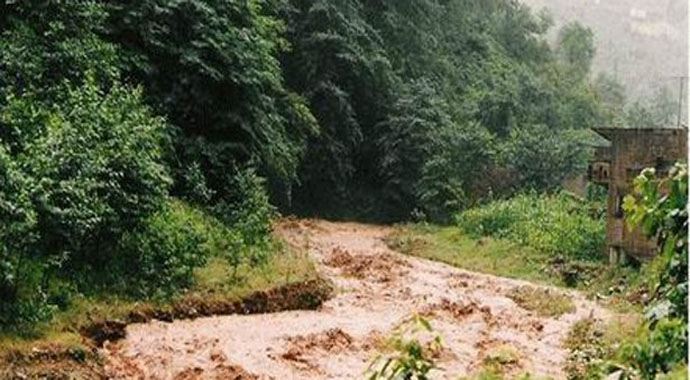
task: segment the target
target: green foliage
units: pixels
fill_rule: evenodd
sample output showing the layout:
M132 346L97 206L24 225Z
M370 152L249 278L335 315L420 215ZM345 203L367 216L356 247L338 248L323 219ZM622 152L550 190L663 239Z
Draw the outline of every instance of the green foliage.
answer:
M394 353L389 356L379 356L372 363L367 371L369 380L402 380L406 379L423 380L429 379L429 372L436 368L433 358L442 348L441 337L437 335L428 337L434 333L428 321L416 314L412 320L402 327L391 339L389 344ZM420 340L425 338L432 339L426 343Z
M635 193L626 197L624 206L629 223L633 226L641 226L648 235L656 237L659 248L659 254L666 266L658 279L658 286L647 309L648 331L643 337L625 346L621 353L623 362L644 379L653 379L659 374L670 372L679 365L687 365L688 335L687 327L688 287L688 180L687 165L678 163L671 170L666 178L658 179L654 169L645 169L635 181Z
M283 59L288 86L308 99L322 133L310 139L305 160L298 171L301 182L295 190L293 210L339 216L368 215L396 220L422 214L434 220L448 220L448 215L485 197L487 192L510 192L526 183L540 189L553 188L561 179L585 164L579 136L570 131L598 125L602 116L594 88L586 82L590 64L582 65L577 76L570 75L572 63L558 59L558 53L566 50L573 61L584 55L591 61L591 32L579 26L564 31L561 49L550 49L544 36L550 24L546 17L535 17L528 8L516 2L500 0L406 1L385 2L327 1L311 2L292 0L281 8L292 48ZM506 155L496 155L491 145L506 146ZM539 160L534 160L533 150L538 149ZM511 185L501 186L499 178ZM507 167L518 162L521 168Z
M271 242L270 235L272 219L276 216L274 207L270 204L264 181L252 168L238 171L229 182L235 191L232 198L222 200L212 208L212 212L238 235L239 244L249 250L246 254L246 258L253 264L263 263L267 258L263 256L268 250L266 249Z
M107 269L114 282L120 280L120 284L115 283L114 288L121 288L124 292L143 298L154 298L158 296L167 296L188 288L192 285L194 270L204 265L210 255L208 229L203 220L195 210L178 203L171 203L164 209L145 220L142 228L126 233L119 242L117 248L118 259Z
M461 125L453 121L447 110L448 106L438 96L428 82L422 81L406 88L394 106L394 110L385 121L378 125L382 132L379 144L382 154L380 169L381 176L385 179L385 196L403 218L409 216L416 208L432 220L440 221L448 220L451 213L467 205L470 201L471 195L466 193L467 189L480 181L476 180L491 164L492 154L491 150L492 136L477 124Z
M65 306L72 287L71 277L75 271L101 270L110 260L111 248L125 231L140 226L140 222L159 209L168 192L169 180L162 160L167 138L166 124L143 105L140 91L118 83L118 58L116 46L98 37L107 14L103 5L95 1L73 2L26 1L2 5L0 40L0 170L2 178L0 224L0 274L2 278L0 312L3 327L30 324L49 317L56 306Z
M40 287L40 283L42 276L42 266L31 259L36 254L30 250L36 238L35 230L36 220L36 214L30 196L31 182L19 168L15 160L8 153L0 143L0 301L0 325L7 325L26 322L35 322L46 318L50 314L50 309L42 306L46 296Z
M659 253L666 261L666 267L659 280L659 286L655 295L656 304L648 311L652 321L664 318L681 318L687 322L688 293L688 259L687 255L688 241L688 178L687 165L678 163L670 172L667 178L657 179L654 169L645 169L635 181L635 189L636 195L626 197L624 205L628 218L628 222L632 225L640 225L649 236L656 237L660 248Z
M79 265L96 263L100 258L93 253L99 251L98 247L116 242L122 231L136 227L141 219L160 209L170 181L162 161L166 126L162 119L152 116L148 108L142 105L140 92L116 84L107 92L101 91L92 80L79 87L70 87L60 103L39 108L37 112L28 106L34 99L11 100L3 113L3 122L10 130L21 131L27 123L39 128L35 139L23 142L23 149L15 156L26 175L35 179L35 186L30 190L36 211L40 251L45 255L60 257ZM20 113L23 117L15 118Z
M201 165L214 191L222 193L225 189L221 167L256 159L272 174L288 179L293 176L304 146L304 138L316 128L313 119L303 100L285 89L277 54L288 46L281 36L284 24L268 14L269 4L262 0L240 2L187 0L182 1L149 0L136 2L118 1L109 2L108 38L122 47L127 58L124 67L125 72L144 85L147 94L154 103L188 139L202 138L204 145L212 145L216 151L225 153L212 157L218 164L210 166ZM178 149L184 151L187 144L187 139L180 139Z
M598 260L602 257L604 242L604 223L602 218L590 217L588 205L563 193L552 195L522 194L508 200L497 201L465 211L458 215L457 221L461 229L475 236L490 236L507 239L531 247L554 257L561 256L571 259Z
M10 150L2 150L3 170L8 187L2 187L13 192L4 203L8 212L3 214L3 235L14 236L10 244L3 244L3 277L12 281L4 281L4 293L11 293L2 299L12 307L23 308L46 303L47 285L51 277L65 275L69 272L104 268L112 259L109 247L117 243L124 232L139 227L142 221L160 208L165 198L170 181L162 160L166 138L164 121L152 115L147 107L142 105L140 92L116 84L106 92L100 89L92 78L87 78L82 86L65 85L59 100L52 104L43 103L30 93L20 97L8 96L7 105L0 112L0 120L6 133L2 141ZM21 300L34 293L39 299L30 301Z
M329 1L325 0L309 1L288 1L280 13L287 23L287 37L292 47L282 58L286 78L289 87L306 98L320 127L320 135L310 138L306 155L299 170L300 183L294 194L297 205L310 211L331 212L346 208L353 192L359 191L356 185L358 171L364 165L373 170L368 174L374 177L376 155L371 146L376 141L375 126L384 116L392 98L394 80L389 61L382 47L383 42L378 33L365 19L365 6L356 0Z
M643 264L642 269L625 285L634 289L640 286L653 295L648 303L644 322L628 321L634 329L616 325L606 329L590 320L580 321L570 333L566 344L571 352L566 370L570 378L577 379L602 378L615 371L624 379L647 379L686 378L688 341L687 320L687 230L688 226L687 201L687 165L676 164L666 178L658 179L654 169L645 169L635 181L634 192L625 199L624 205L628 222L633 226L639 226L651 236L658 238L659 254L652 262ZM613 331L617 332L615 337L607 336Z
M62 82L67 80L79 85L84 78L84 72L91 72L98 83L109 83L118 77L118 68L119 62L117 46L98 37L107 14L104 5L96 1L46 1L30 0L3 4L0 26L0 95L4 96L9 93L21 94L26 91L32 91L43 99L58 96Z
M478 198L478 194L472 192L479 183L483 173L487 172L491 166L492 153L490 149L492 142L492 136L475 124L464 126L454 126L436 131L432 134L430 143L428 147L432 153L422 167L419 182L416 187L418 199L417 203L425 214L432 220L445 222L450 220L453 212L465 208Z
M587 158L586 151L582 143L582 135L575 131L565 131L553 130L543 125L533 125L525 127L513 129L509 137L502 146L500 155L503 165L511 171L514 183L517 188L546 189L556 189L567 176L575 173L582 172Z
M442 262L467 270L512 278L518 278L540 283L555 284L560 284L560 279L544 269L544 265L549 261L550 257L531 248L519 245L504 239L485 237L477 239L465 233L455 226L446 226L442 227L424 224L416 224L400 228L394 233L387 237L386 242L390 248L404 254L411 255Z
M687 363L688 341L687 337L688 333L687 323L681 319L667 319L659 322L654 328L633 342L627 343L622 349L621 355L624 362L629 363L633 374L639 374L643 380L654 380L657 375L672 371L680 363Z
M559 53L561 58L565 63L569 69L570 73L581 77L587 75L590 71L593 59L595 55L594 35L590 28L584 26L577 22L572 22L562 27L558 35Z

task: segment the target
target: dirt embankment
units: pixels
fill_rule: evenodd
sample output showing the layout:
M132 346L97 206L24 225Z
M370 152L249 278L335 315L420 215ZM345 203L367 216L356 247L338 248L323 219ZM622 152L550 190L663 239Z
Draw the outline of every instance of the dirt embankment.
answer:
M388 249L383 240L390 230L385 227L346 223L292 220L281 223L279 233L290 243L307 249L316 262L322 275L334 283L337 294L315 310L286 311L267 314L219 316L168 322L155 321L127 326L127 337L115 343L106 343L103 351L107 360L106 368L113 378L186 379L228 378L235 379L361 379L373 357L377 355L387 337L415 313L424 315L443 339L444 349L437 361L441 369L433 373L433 378L453 378L478 372L488 361L505 360L507 377L527 372L540 377L562 378L567 351L562 347L562 340L575 322L589 316L607 318L607 312L575 292L567 292L575 308L560 316L543 316L519 306L510 297L515 288L535 285L525 282L468 272L439 263L400 255ZM501 358L502 352L515 352L509 359Z
M113 371L104 367L104 363L98 349L106 342L113 343L126 337L126 329L129 324L156 321L170 322L209 316L236 314L244 315L292 310L310 310L315 309L332 296L334 289L330 282L321 278L317 278L303 282L292 283L264 291L257 291L238 301L192 297L185 297L166 308L156 308L149 305L141 306L131 311L124 320L97 320L86 326L77 328L82 336L85 349L66 348L58 345L49 344L36 347L30 352L9 352L7 357L0 358L0 379L108 379L114 376L123 378L136 377L135 373L131 373L124 368ZM221 379L248 378L248 374L239 367L225 364L222 355L212 359L219 362L216 371ZM180 378L187 379L198 378L199 372L194 368L180 372Z

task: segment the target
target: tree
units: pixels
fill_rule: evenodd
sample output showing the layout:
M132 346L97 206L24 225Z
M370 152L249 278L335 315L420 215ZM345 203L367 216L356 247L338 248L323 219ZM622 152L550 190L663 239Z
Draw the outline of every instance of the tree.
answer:
M90 72L92 77L100 84L106 86L119 77L119 67L120 61L118 47L99 37L107 15L106 9L101 3L93 1L63 2L30 0L3 5L0 43L0 106L8 94L21 94L25 92L32 92L42 100L50 100L60 95L62 82L68 80L75 84L81 83L86 72Z
M501 162L512 171L512 175L516 178L515 184L520 188L524 187L539 190L553 189L559 186L562 180L570 174L583 171L586 160L586 152L581 142L583 137L574 131L564 131L552 130L543 125L531 125L514 129L509 137L500 149Z
M358 192L356 182L372 182L372 178L362 179L363 165L375 170L372 163L377 161L376 152L372 150L376 136L375 125L383 119L391 101L395 80L378 32L369 25L364 18L362 5L357 0L325 1L306 1L296 0L289 3L281 12L288 25L287 37L293 48L282 57L284 71L290 88L306 98L320 127L320 134L309 139L307 152L300 168L299 185L295 192L295 203L312 212L318 210L325 213L346 209L353 193ZM372 169L369 175L375 176L376 172Z
M304 100L285 88L278 55L288 47L282 36L284 24L267 13L267 2L260 0L239 2L187 0L181 1L149 0L135 2L117 1L109 3L108 39L122 47L127 59L124 65L124 72L138 83L143 83L148 99L181 131L177 139L178 160L185 164L197 161L217 198L227 195L228 185L225 181L225 171L228 166L239 165L252 161L263 168L263 173L291 181L303 152L306 137L315 132L315 122ZM183 177L186 165L175 167L178 178Z
M584 26L577 22L572 22L562 27L559 33L558 40L558 50L560 58L570 69L571 74L580 77L584 77L588 75L590 71L592 62L596 51L594 43L594 35L590 28Z
M603 118L608 125L621 125L624 121L624 108L626 103L625 88L615 77L604 73L600 73L594 83L595 90L603 109Z

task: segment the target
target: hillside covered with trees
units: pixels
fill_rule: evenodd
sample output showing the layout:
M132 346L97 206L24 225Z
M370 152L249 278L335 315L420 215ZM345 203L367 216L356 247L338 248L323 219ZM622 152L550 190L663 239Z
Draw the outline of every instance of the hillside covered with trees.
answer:
M514 0L249 0L33 1L7 1L0 5L0 329L6 336L40 336L46 325L67 311L100 299L159 303L204 288L199 273L221 273L234 281L261 268L309 266L301 261L284 261L286 248L271 235L271 224L278 214L386 222L425 221L448 224L463 210L521 193L556 192L565 178L584 172L592 137L588 129L627 119L623 110L616 107L617 85L603 86L590 76L595 51L592 31L575 22L558 29L556 43L546 42L552 21ZM310 279L311 268L277 276ZM584 254L595 257L601 235L596 235ZM601 225L587 224L585 233L600 233Z

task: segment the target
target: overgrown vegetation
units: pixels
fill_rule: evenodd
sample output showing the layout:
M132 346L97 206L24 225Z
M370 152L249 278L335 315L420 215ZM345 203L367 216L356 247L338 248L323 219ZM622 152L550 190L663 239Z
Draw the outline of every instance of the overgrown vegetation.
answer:
M446 2L433 0L417 1L371 2L349 1L288 1L279 13L287 22L287 38L293 48L282 55L288 86L308 99L321 133L308 139L306 155L298 172L300 182L294 191L292 211L334 216L365 216L391 220L407 219L412 214L438 221L448 220L457 210L484 198L488 192L507 194L523 186L554 187L564 177L584 164L579 132L600 122L597 98L587 79L591 60L578 58L582 49L592 55L592 41L579 25L564 30L560 45L552 49L543 38L550 25L548 17L537 16L519 2L460 0ZM548 136L553 144L537 144L541 151L538 162L525 155L535 140Z
M126 252L131 257L146 261L113 269L113 274L102 273L104 289L88 288L89 292L82 292L67 282L61 282L63 293L55 293L52 303L60 299L60 307L53 310L50 319L32 321L31 325L24 324L9 331L7 324L0 335L0 378L41 369L40 361L34 366L30 360L25 368L17 358L23 358L35 351L46 350L49 354L75 351L90 353L94 348L81 336L84 330L104 321L130 321L139 318L187 318L203 314L207 310L232 311L235 303L256 292L269 292L274 288L318 281L318 276L312 263L304 252L295 251L281 242L273 240L259 254L257 246L242 246L235 250L237 232L225 226L223 222L180 201L172 201L148 226L152 231L139 231L134 239L143 239L143 245ZM89 354L85 366L91 365L96 358ZM258 265L254 258L258 254L265 259ZM85 376L91 377L101 369L95 368ZM319 289L305 289L306 295L310 290L319 295ZM297 302L293 300L278 300L282 302ZM52 373L49 367L43 375ZM313 302L306 299L298 302Z
M585 129L621 118L621 90L611 81L590 82L590 66L595 53L591 31L575 22L563 28L552 46L545 39L551 24L548 14L535 14L519 2L507 0L402 0L398 1L322 0L41 1L4 1L0 6L0 332L9 335L29 335L60 322L63 317L111 302L167 302L202 289L232 289L274 265L281 250L271 236L271 222L278 211L325 216L451 222L456 214L465 236L452 229L438 229L444 239L400 238L395 244L407 250L488 272L553 281L554 265L565 283L588 281L589 265L599 257L603 238L601 212L562 193L554 193L564 178L581 170L587 157ZM685 261L669 269L662 281L673 285L658 291L670 301L654 309L654 314L676 319L686 293L677 290ZM668 116L668 102L660 102L658 116L641 108L628 112L628 119L643 122ZM419 244L439 245L438 253L428 253ZM679 241L667 235L664 248ZM666 231L653 221L650 232ZM663 322L663 335L676 324ZM648 351L636 350L640 363Z
M193 286L191 273L208 261L205 232L196 229L192 218L170 203L171 196L219 219L230 231L224 239L230 262L237 267L240 250L254 266L266 261L270 220L277 209L334 216L363 216L384 219L426 218L445 222L460 209L492 194L510 194L519 188L550 189L584 163L580 132L601 120L596 96L587 79L594 50L590 31L575 23L562 30L557 46L549 47L544 36L551 22L518 3L504 0L405 1L382 4L359 1L253 0L249 2L184 1L90 2L29 1L3 4L0 19L0 170L2 181L2 258L0 264L3 326L45 320L73 294L115 290L132 296L165 297ZM540 160L534 160L533 147L538 146Z
M592 290L606 296L619 292L616 282L626 277L635 278L635 271L624 267L613 272L603 270L604 229L603 204L598 198L579 199L569 194L560 192L551 195L531 193L520 194L505 200L499 200L463 211L456 216L457 227L439 227L419 225L402 228L388 238L388 242L391 247L404 253L446 262L453 265L476 271L552 284L572 286L585 285Z
M462 230L474 237L490 236L509 240L545 253L553 257L561 257L571 260L598 260L602 257L604 244L604 227L603 212L592 208L592 203L577 199L565 193L550 195L538 195L533 193L518 195L510 199L492 202L486 205L465 211L458 215L457 222Z
M530 248L516 244L504 239L498 239L487 237L476 239L462 232L456 227L443 227L431 225L415 224L400 227L385 240L391 248L399 252L442 262L469 270L497 275L505 277L519 278L546 283L560 283L560 278L545 270L545 264L549 261L549 256Z
M658 257L646 266L654 266L656 276L646 280L653 286L652 296L647 303L644 321L636 323L626 329L606 327L593 321L586 320L576 325L567 344L572 352L568 372L573 379L585 379L601 377L616 371L625 378L655 379L660 378L684 378L687 374L687 355L688 343L687 320L687 236L688 221L687 200L687 165L678 163L666 178L658 179L653 169L646 169L635 181L636 194L627 198L625 204L629 222L633 225L641 225L649 235L658 237L659 249ZM600 339L611 331L618 331L616 339Z

